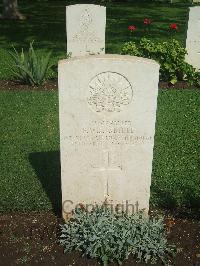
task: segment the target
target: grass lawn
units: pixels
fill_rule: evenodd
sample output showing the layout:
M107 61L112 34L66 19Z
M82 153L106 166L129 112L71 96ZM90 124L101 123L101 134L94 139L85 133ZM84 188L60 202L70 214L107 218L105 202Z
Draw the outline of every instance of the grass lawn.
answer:
M56 91L21 91L17 92L13 91L0 91L0 99L1 105L0 114L1 124L0 133L1 137L0 156L0 162L1 168L0 175L1 181L0 192L1 196L0 201L0 211L21 210L42 210L57 209L61 207L60 198L61 194L60 189L59 142L58 111L58 96ZM200 103L200 94L198 90L159 90L155 144L153 168L153 182L151 190L151 200L152 204L162 207L200 207L200 186L198 156L199 147L198 146L199 136L200 110L198 107Z
M47 49L53 51L53 60L57 62L58 58L66 58L66 40L65 17L65 6L74 3L80 3L84 1L29 1L21 0L19 3L20 10L27 16L27 20L23 21L8 21L0 20L0 79L11 79L11 74L7 65L11 61L7 51L12 48L12 45L19 49L28 47L29 43L34 40L35 42L35 47L42 51ZM134 1L127 3L121 2L108 5L107 10L106 48L106 53L119 53L124 42L130 40L130 36L127 29L129 25L137 25L137 30L134 34L134 40L138 41L145 35L144 32L143 22L144 18L150 18L153 22L150 37L155 40L166 40L170 37L168 29L170 23L177 23L179 28L179 29L175 36L184 46L185 42L188 16L188 8L192 4L180 3L176 3L172 5L165 3L143 3L140 1Z

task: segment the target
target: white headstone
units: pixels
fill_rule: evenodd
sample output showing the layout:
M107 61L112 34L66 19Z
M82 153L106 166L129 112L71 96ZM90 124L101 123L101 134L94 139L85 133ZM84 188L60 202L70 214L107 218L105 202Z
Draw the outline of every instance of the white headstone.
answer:
M66 16L67 38L67 53L70 53L72 57L77 56L83 56L91 54L105 54L105 39L106 17L106 8L102 6L90 4L78 4L76 5L71 5L66 7Z
M129 204L138 205L138 209L144 209L147 213L149 206L149 202L155 127L159 72L159 65L153 60L129 56L113 55L101 55L75 58L59 61L59 105L60 127L61 167L63 214L66 219L66 213L75 208L76 204L101 204L105 201L111 203L115 208L117 204L123 204L124 209Z
M190 64L197 69L200 69L200 6L195 6L197 7L191 7L190 9L189 16L188 29L187 34L186 47L188 54L187 56L186 54L186 61Z

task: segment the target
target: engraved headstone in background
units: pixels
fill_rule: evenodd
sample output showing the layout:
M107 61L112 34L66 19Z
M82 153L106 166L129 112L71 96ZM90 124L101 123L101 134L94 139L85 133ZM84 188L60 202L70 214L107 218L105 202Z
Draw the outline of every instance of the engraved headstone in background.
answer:
M197 7L191 7L190 9L189 16L188 29L187 34L186 47L188 54L187 56L186 54L186 61L190 64L197 69L200 69L200 6L195 6Z
M62 202L73 202L67 210L65 203L63 212L67 212L78 203L87 204L101 204L106 200L114 205L127 203L134 204L138 202L139 208L148 211L149 202L155 127L157 98L159 74L159 65L152 60L130 56L110 55L98 55L59 61L59 103L60 125L61 165L62 187Z
M78 4L76 5L71 5L66 7L66 11L67 43L67 53L70 53L72 57L77 56L83 56L91 54L105 54L105 39L106 17L106 8L102 6L90 4Z

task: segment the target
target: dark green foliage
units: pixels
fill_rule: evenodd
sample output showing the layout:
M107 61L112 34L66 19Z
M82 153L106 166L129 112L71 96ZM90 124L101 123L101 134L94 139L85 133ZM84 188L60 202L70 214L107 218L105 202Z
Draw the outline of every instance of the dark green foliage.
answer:
M194 85L196 86L200 85L200 72L195 72L195 69L189 64L185 62L186 49L182 47L178 41L174 39L168 41L162 42L154 42L146 38L142 38L138 45L134 42L129 42L125 43L122 49L122 54L126 54L138 56L153 59L160 64L160 80L170 82L174 85L177 81L181 81L183 80L187 81L190 85Z
M36 85L40 85L44 83L45 79L47 76L48 70L53 66L50 64L51 52L47 53L40 54L36 52L35 51L31 42L30 45L28 52L24 52L23 48L21 52L22 53L18 53L16 49L14 47L14 52L10 52L10 54L13 60L13 65L10 65L10 69L15 79L19 80L25 84Z
M22 48L28 49L30 41L35 40L35 45L42 55L47 49L52 51L52 60L56 65L59 58L64 58L67 50L66 43L65 6L68 4L86 2L84 3L95 2L91 0L86 1L33 1L28 4L26 0L21 0L19 4L21 12L28 17L26 21L1 21L0 26L0 79L8 80L13 78L7 64L13 65L13 63L8 52L13 45L17 50ZM124 42L129 40L129 36L128 25L137 25L137 30L134 35L134 41L139 42L144 35L143 21L146 17L152 20L151 38L154 40L168 40L169 37L168 30L170 23L177 23L179 28L175 37L178 40L184 45L188 18L188 8L190 5L181 3L172 5L170 4L143 2L139 1L131 2L118 1L110 4L107 7L106 40L106 53L119 53Z
M74 218L65 224L61 226L61 231L60 242L64 247L65 252L80 251L87 256L101 260L104 266L107 266L109 262L117 261L120 264L132 254L138 261L145 261L146 263L155 262L159 259L160 260L167 264L167 259L169 254L173 253L174 247L167 244L167 239L165 233L163 219L152 219L142 214L135 214L128 216L127 215L117 216L108 208L95 206L91 212L87 212L82 209L77 209L74 215Z

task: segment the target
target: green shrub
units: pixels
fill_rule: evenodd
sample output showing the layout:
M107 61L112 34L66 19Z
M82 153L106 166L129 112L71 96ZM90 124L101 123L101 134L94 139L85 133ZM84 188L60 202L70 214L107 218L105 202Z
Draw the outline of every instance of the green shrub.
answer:
M77 209L72 220L61 226L61 231L60 242L64 247L64 252L70 252L74 250L83 252L83 253L91 258L100 259L103 263L104 266L113 261L117 261L119 264L131 254L139 261L145 261L146 263L153 262L160 260L167 264L169 254L173 254L175 247L168 245L164 229L163 219L151 219L142 214L135 214L128 216L126 215L118 216L114 214L107 208L99 207L95 207L91 212L87 212L83 209Z
M187 52L186 49L181 46L177 40L172 39L167 42L154 42L146 38L142 38L138 45L133 41L125 43L122 49L122 54L126 54L143 57L153 59L160 64L160 80L169 82L174 84L178 81L187 81L191 85L199 86L200 80L200 73L195 71L193 67L185 61L185 56Z
M16 49L14 47L14 52L10 52L10 54L15 64L11 65L10 64L10 69L14 77L22 82L26 84L35 85L39 85L43 84L47 76L48 71L52 66L50 63L51 56L51 52L47 53L40 54L35 52L32 43L30 43L30 46L28 52L24 53L23 48L21 52L22 53L18 53Z

